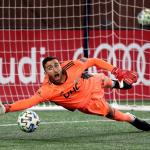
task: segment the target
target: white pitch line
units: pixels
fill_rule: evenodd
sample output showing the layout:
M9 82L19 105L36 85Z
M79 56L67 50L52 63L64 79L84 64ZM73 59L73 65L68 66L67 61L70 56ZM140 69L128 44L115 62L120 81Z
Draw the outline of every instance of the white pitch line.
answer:
M94 122L101 122L114 121L112 120L85 120L83 121L63 121L49 122L40 122L40 124L67 124L80 123ZM18 124L0 124L0 127L15 126Z
M112 122L115 120L102 119L104 120L88 120L74 121L63 121L49 122L42 122L39 124L68 124L81 123L95 122ZM0 127L4 127L13 126L17 126L17 124L0 124ZM150 119L144 119L142 120L149 121L150 121Z
M82 123L95 122L110 122L111 121L112 122L114 120L110 120L106 119L108 120L87 120L73 121L65 121L51 122L42 122L42 124L67 124L78 123Z

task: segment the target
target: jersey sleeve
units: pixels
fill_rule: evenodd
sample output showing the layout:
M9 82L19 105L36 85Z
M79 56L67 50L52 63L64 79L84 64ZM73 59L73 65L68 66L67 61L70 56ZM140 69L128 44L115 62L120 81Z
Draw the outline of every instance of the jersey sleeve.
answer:
M104 70L111 71L113 70L114 66L107 62L101 59L95 58L86 58L88 59L85 58L83 59L80 60L80 61L84 66L85 70L86 69L90 67L95 66L99 68Z
M13 112L17 111L24 110L31 107L36 105L42 101L43 99L43 98L35 94L35 95L30 98L26 99L20 100L12 104L5 105L6 111L7 112Z
M7 112L13 112L17 111L24 110L31 107L36 105L42 102L47 101L49 100L50 102L50 96L48 96L48 92L46 92L46 89L42 87L43 88L39 88L39 89L32 97L25 99L20 100L15 102L11 104L5 105L6 111Z

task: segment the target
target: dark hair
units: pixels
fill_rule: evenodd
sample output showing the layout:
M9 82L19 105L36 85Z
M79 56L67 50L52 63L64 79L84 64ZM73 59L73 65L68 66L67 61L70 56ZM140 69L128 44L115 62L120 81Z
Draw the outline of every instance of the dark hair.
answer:
M42 62L42 65L45 71L45 64L49 61L50 61L54 59L58 59L56 57L52 56L47 56L49 57L45 57Z

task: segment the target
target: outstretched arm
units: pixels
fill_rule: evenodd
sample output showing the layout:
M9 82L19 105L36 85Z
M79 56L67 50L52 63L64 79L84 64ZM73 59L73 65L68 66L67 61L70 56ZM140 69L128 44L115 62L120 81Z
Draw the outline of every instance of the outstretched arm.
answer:
M87 58L89 59L84 58L80 60L83 61L85 63L85 67L86 69L92 66L95 66L104 70L110 71L116 78L117 79L120 81L122 81L122 80L126 82L127 84L131 84L136 83L137 79L137 73L133 71L126 70L122 70L116 67L105 61L101 59L95 58Z
M95 66L104 70L111 71L114 69L114 66L107 62L101 59L95 58L90 58L86 59L88 58L84 58L80 60L86 63L85 64L86 68L88 68L94 66Z
M20 100L12 104L8 104L4 105L0 102L0 114L4 114L8 112L13 112L23 110L31 107L34 106L43 101L43 98L36 94L30 98L26 99Z

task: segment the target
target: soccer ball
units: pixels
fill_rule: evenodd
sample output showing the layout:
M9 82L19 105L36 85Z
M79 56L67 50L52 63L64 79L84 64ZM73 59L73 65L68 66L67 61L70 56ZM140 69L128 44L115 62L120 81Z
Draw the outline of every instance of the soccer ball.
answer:
M146 8L142 10L137 16L138 23L142 25L150 25L150 9Z
M19 114L17 122L20 129L25 132L29 132L27 133L35 131L39 125L40 121L39 117L35 112L28 110L26 111L25 111Z

